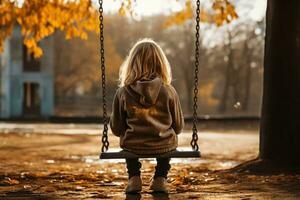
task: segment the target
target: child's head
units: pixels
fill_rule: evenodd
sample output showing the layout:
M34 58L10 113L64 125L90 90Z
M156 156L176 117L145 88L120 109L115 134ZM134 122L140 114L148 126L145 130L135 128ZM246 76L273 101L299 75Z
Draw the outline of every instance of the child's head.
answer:
M170 84L172 79L171 74L170 66L168 61L160 46L157 43L150 39L144 39L137 42L130 51L128 56L122 65L120 71L120 86L130 85L138 80L145 78L160 77L165 84Z

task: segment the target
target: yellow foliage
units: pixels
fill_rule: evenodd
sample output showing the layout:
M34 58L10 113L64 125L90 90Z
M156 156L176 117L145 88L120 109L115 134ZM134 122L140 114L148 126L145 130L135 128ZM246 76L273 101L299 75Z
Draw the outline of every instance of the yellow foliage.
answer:
M87 31L98 32L98 14L95 8L93 8L90 0L24 0L23 4L19 7L17 1L6 0L2 0L0 7L0 24L1 28L0 37L0 48L3 47L3 40L12 33L12 29L16 22L21 26L21 31L24 38L24 42L30 53L33 53L35 57L40 57L43 53L42 49L38 46L38 42L54 33L58 29L66 32L66 38L79 37L82 39L87 39Z
M124 3L122 3L120 8L119 11L119 15L124 16L126 15L126 9L124 5Z
M14 21L16 14L17 14L15 9L14 8L15 6L13 2L9 1L1 1L0 8L0 25L1 29L0 34L0 51L3 51L4 39L10 35L11 35L14 25L15 21Z
M209 12L201 8L200 16L200 20L203 22L215 24L219 26L223 25L225 23L229 23L233 20L237 18L238 18L238 16L233 5L227 0L214 0L212 6L212 12ZM194 9L191 0L186 0L186 3L184 9L180 11L169 17L169 19L165 22L165 26L168 27L174 25L180 25L184 23L185 21L189 20L194 19Z
M119 0L121 1L121 5L119 9L119 15L124 16L133 16L134 12L133 11L132 4L132 0Z
M172 25L178 25L182 24L186 21L193 18L193 8L191 0L187 0L185 4L185 8L181 11L176 13L172 16L165 22L165 26L168 27Z
M29 52L34 54L35 57L40 57L43 53L42 49L38 46L38 42L54 33L57 30L64 31L66 39L77 37L83 39L87 39L87 32L90 31L98 33L99 29L98 12L92 4L90 0L8 0L1 0L0 9L0 25L1 29L0 34L0 53L3 49L3 42L12 32L13 28L16 24L20 25L22 34L24 38L24 43L28 49ZM202 10L200 18L204 22L214 23L219 26L226 22L229 22L238 17L232 4L227 0L214 0L212 7L214 12L212 13L206 12ZM166 22L166 26L179 25L190 19L194 19L194 9L191 0L186 0L185 8L181 11L171 16ZM132 0L119 0L121 4L119 11L120 15L124 16L128 15L133 16Z
M214 9L215 13L213 16L214 21L217 26L220 26L224 24L224 23L228 23L237 18L238 18L238 16L233 5L227 0L215 0L212 7Z
M210 83L203 85L199 91L199 92L201 99L203 102L204 103L209 106L215 106L219 104L219 100L214 98L213 98L212 94L214 90L214 83Z

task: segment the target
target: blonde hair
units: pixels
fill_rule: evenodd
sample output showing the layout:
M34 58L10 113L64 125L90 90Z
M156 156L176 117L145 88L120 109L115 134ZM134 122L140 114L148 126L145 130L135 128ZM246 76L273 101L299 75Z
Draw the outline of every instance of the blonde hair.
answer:
M165 84L170 84L172 79L170 65L164 53L159 45L151 39L146 38L137 42L130 51L129 55L127 57L124 62L121 66L119 75L120 87L132 84L138 80L145 78L160 77Z

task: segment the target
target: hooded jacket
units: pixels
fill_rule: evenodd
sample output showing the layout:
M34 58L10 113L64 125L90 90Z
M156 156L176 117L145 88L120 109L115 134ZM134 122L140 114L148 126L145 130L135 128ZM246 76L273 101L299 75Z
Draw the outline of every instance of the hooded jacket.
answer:
M110 120L110 126L114 135L120 137L120 148L139 154L161 154L176 149L178 144L177 140L177 136L182 130L184 125L184 121L179 99L175 89L170 85L164 84L160 78L156 78L152 79L146 79L140 80L131 85L119 88L116 93L113 101L112 114Z

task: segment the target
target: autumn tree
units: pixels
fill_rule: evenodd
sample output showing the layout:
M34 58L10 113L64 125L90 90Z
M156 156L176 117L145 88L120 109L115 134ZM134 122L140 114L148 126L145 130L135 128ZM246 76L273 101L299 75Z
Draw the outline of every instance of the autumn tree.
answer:
M98 94L100 81L100 76L98 75L100 71L98 63L99 61L98 48L98 43L95 43L98 39L97 35L93 33L89 33L89 36L87 40L83 41L77 38L65 41L62 33L57 33L54 38L55 54L55 81L56 95L63 96L71 96L78 95L83 96L85 95ZM116 45L110 35L106 34L105 40L106 48L106 56L111 59L107 59L106 64L108 66L106 73L109 78L107 81L107 86L112 89L116 87L118 76L118 70L122 60L116 49ZM82 49L86 49L83 52Z
M45 38L54 34L58 31L64 34L66 40L77 37L86 41L92 34L92 39L97 39L93 33L99 33L99 23L97 5L88 0L27 0L23 1L13 0L2 0L0 7L0 24L1 28L0 35L0 51L3 46L3 41L12 34L14 26L20 26L24 44L29 52L37 58L43 55L43 49L39 46L39 42ZM75 55L82 50L79 48L71 48L71 50L65 49L67 51L71 51L69 55L62 57L63 53L57 55L57 62L64 62L65 66L61 69L56 69L57 72L62 72L60 76L56 77L56 85L59 85L59 90L64 94L70 94L74 93L74 88L78 87L85 91L92 91L98 77L92 75L98 72L97 66L83 68L80 66L84 63L92 63L97 61L97 56L98 43L94 43L94 56L87 61L87 58L79 57L75 59L71 56L71 52ZM219 26L236 18L237 16L233 5L228 0L214 0L211 4L211 9L204 11L202 8L201 17L202 22L213 23ZM178 25L185 22L194 20L194 7L191 0L186 0L185 5L182 10L169 16L164 23L164 27L159 27L166 29L174 25ZM116 52L122 57L126 55L129 46L125 44L114 50L110 47L117 41L126 41L132 37L124 34L121 40L116 37L107 37L106 46L109 51L105 54ZM119 0L120 5L119 12L120 16L133 16L134 12L131 0ZM107 59L108 70L107 75L114 74L111 78L115 77L117 71L110 62L111 60ZM124 33L132 27L128 26L118 26L113 34L119 32L122 27L127 29L122 32ZM115 61L121 62L119 55L110 56ZM62 76L69 74L68 81ZM139 31L131 31L132 34L139 34ZM114 83L107 83L113 86L116 82L114 78ZM76 43L80 43L77 39ZM105 16L106 21L108 16Z
M194 21L189 20L183 24L176 28L176 32L172 27L170 30L166 30L161 38L158 39L161 43L166 52L167 57L168 57L172 67L174 76L175 79L173 83L181 91L181 98L182 106L184 107L186 115L191 115L193 111L193 99L192 97L194 93L194 80L194 45L195 47L194 38L194 32L193 34L194 26ZM206 52L206 48L202 44L202 34L200 34L200 50L201 54L200 59L200 71L202 71L204 64L204 57ZM205 32L202 28L201 33ZM200 72L200 76L203 74ZM202 79L199 80L202 82Z
M24 39L24 44L27 48L29 52L33 53L36 57L40 57L43 52L37 43L42 39L51 35L57 30L65 31L66 40L73 37L79 37L83 39L87 39L87 31L97 31L98 29L97 15L96 11L93 7L91 1L87 0L70 1L54 0L30 0L20 1L2 0L0 6L0 25L1 29L0 34L0 48L3 48L3 42L12 32L14 26L19 25Z
M226 31L226 35L227 37L225 41L226 41L226 45L225 43L224 48L227 52L227 55L223 58L225 58L226 64L225 69L226 67L225 76L225 82L223 91L219 107L219 111L221 112L225 112L227 108L227 100L229 99L229 95L228 97L231 88L234 88L230 86L232 86L234 82L233 77L237 78L236 74L234 72L234 56L233 41L232 43L233 37L234 37L233 32L228 29ZM233 90L235 94L235 92L237 91Z
M252 80L257 77L252 76L254 75L254 70L255 70L259 69L263 62L263 51L264 29L264 21L260 21L249 25L244 25L246 29L245 39L243 43L242 55L245 59L242 60L242 65L245 67L244 72L242 82L243 80L243 95L241 99L242 111L246 111L250 110L251 105L251 101L252 81Z
M224 35L224 57L225 65L220 69L223 69L224 78L222 89L223 89L219 108L219 110L222 114L229 110L243 111L247 111L250 105L251 95L252 72L258 67L262 66L263 40L263 31L262 22L258 22L248 19L248 22L239 22L233 27L230 26L225 28Z
M33 53L35 57L40 57L43 52L37 43L42 39L51 35L57 30L64 31L67 40L73 37L78 37L82 39L87 39L88 36L87 31L97 32L99 31L98 18L96 7L91 0L26 0L22 1L18 0L2 0L0 6L0 25L1 29L0 34L0 51L3 51L3 42L12 32L14 26L19 25L21 26L21 30L24 40L24 44L30 53ZM212 6L214 11L213 14L207 15L206 20L214 22L219 25L220 25L237 17L233 5L227 0L214 0ZM169 19L168 24L177 23L193 17L192 6L191 0L186 0L186 7L181 11ZM132 4L132 0L119 0L120 4L119 13L122 15L133 14Z

